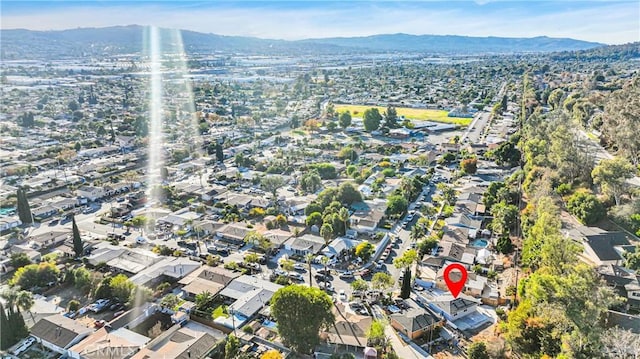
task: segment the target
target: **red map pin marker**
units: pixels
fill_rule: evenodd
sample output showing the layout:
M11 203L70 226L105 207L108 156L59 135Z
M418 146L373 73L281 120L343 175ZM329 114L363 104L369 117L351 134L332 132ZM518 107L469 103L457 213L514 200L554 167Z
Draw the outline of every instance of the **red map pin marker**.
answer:
M467 271L464 266L458 263L454 263L447 266L444 271L444 279L447 286L454 298L457 298L460 293L464 287L468 276ZM451 270L459 270L461 279L457 280L458 276L454 274L453 279L451 276Z

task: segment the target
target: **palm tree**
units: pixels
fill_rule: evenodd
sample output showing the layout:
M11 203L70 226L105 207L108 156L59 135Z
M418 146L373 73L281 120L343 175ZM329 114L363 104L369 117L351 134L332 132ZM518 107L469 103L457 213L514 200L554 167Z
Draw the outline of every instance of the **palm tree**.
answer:
M307 255L306 253L305 259L308 267L309 279L309 286L312 287L312 268L311 266L314 256L312 253L308 253Z
M22 310L26 311L30 314L32 321L36 322L35 321L32 313L30 310L34 304L34 300L33 295L31 292L23 290L17 291L17 287L13 287L6 290L0 294L1 297L6 300L7 306L11 308L16 308L19 313Z
M349 212L346 207L342 207L337 214L338 219L342 221L344 224L344 233L346 236L346 232L348 228L347 223L347 222L349 219Z
M30 309L32 308L35 303L32 293L28 291L22 290L17 293L16 306L21 309L28 312L31 318L33 323L35 324L35 320L33 315Z
M320 234L323 238L325 242L325 245L328 245L330 240L333 236L334 233L333 228L330 223L326 223L324 224L323 224L320 230Z

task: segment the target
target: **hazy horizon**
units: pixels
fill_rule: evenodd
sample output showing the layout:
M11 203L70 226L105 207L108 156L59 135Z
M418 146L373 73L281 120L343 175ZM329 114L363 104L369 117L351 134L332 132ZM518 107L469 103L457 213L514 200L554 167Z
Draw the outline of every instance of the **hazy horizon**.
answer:
M298 40L337 37L354 37L401 33L412 35L455 35L459 36L525 38L544 36L555 38L566 38L610 44L619 44L640 41L640 3L636 1L541 1L537 2L490 0L476 1L407 1L397 2L359 1L344 3L321 1L276 2L266 1L237 2L147 1L128 2L112 1L2 1L1 29L60 30L135 25L153 25L162 27L231 36L245 36L266 39Z

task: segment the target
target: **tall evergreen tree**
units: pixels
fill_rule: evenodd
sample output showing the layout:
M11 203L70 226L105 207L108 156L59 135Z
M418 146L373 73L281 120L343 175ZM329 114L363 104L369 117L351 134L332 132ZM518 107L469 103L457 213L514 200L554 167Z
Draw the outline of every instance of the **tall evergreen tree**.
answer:
M28 335L28 330L25 323L23 318L19 311L15 311L17 310L11 305L8 310L7 319L9 323L10 337L10 346L15 344L20 340Z
M385 123L385 127L390 128L396 128L398 127L397 122L397 112L394 106L388 106L384 117Z
M400 297L404 299L405 299L409 298L411 290L411 271L409 267L407 267L404 274L401 289Z
M78 257L82 256L83 252L83 245L82 241L78 227L76 223L75 216L73 216L72 219L73 244L74 250L76 257Z
M5 350L13 344L11 342L13 337L13 333L12 328L3 305L1 301L0 304L0 350Z
M215 149L216 153L216 158L218 162L222 162L224 161L224 157L222 145L218 142L216 145Z
M26 193L24 189L17 189L17 208L19 217L22 223L29 224L33 223L33 220L30 207L27 198Z

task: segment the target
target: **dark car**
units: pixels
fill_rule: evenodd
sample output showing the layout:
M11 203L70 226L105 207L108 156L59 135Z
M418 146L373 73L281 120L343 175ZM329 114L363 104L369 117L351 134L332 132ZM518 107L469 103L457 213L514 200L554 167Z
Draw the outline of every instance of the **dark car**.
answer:
M322 274L316 274L314 277L316 280L320 282L330 281L333 279L329 276L326 276Z

